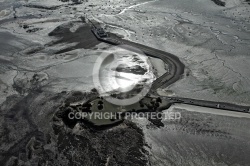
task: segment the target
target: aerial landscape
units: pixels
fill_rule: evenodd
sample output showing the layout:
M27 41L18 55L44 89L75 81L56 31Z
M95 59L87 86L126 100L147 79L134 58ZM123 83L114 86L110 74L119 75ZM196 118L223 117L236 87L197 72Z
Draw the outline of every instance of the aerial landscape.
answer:
M159 166L250 166L250 161L250 55L250 0L244 0L91 0L0 0L0 146L0 166Z

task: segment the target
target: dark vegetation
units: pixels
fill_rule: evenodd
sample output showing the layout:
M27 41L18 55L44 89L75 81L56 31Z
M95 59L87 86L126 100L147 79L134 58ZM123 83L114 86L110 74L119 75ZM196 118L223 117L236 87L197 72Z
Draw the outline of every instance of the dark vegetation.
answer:
M58 40L50 44L51 46L64 43L79 43L74 46L58 51L56 54L64 53L69 51L77 49L82 48L88 49L93 47L100 43L96 38L91 32L91 26L86 24L82 24L84 25L82 26L74 32L71 32L70 29L73 25L73 21L72 23L59 26L49 33L49 36L53 36L58 37Z
M212 0L213 2L219 6L223 6L224 7L225 6L225 2L224 2L220 0Z

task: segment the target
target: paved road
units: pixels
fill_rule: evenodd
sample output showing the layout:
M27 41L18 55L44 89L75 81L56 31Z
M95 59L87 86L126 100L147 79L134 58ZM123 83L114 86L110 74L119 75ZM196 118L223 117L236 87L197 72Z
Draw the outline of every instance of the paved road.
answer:
M188 98L174 97L162 97L169 100L174 103L181 103L185 104L198 106L205 107L220 109L224 110L240 112L245 113L250 113L250 108L249 106L245 106L239 105L228 103L222 102L218 102L202 100L192 99Z
M159 58L169 65L169 72L166 73L161 76L154 81L151 89L153 93L155 93L158 87L166 87L170 85L179 80L182 75L183 75L185 66L184 65L179 59L179 58L172 54L159 50L146 46L119 38L112 34L111 35L110 33L108 38L101 38L97 35L94 33L98 40L114 45L118 45L122 47L124 46L122 45L129 45L141 50L142 51L147 55L152 57L156 57ZM250 106L244 106L228 103L210 101L191 99L187 98L175 97L162 97L169 100L173 103L181 103L198 106L205 107L221 109L231 111L233 111L245 113L250 113Z
M153 91L160 87L166 87L170 85L179 80L182 75L183 75L185 66L184 65L179 59L179 58L172 54L159 50L146 46L119 38L114 35L110 34L108 38L101 38L96 35L97 38L102 41L113 45L118 45L122 47L124 46L122 45L127 45L132 46L142 51L147 55L149 56L158 58L165 62L165 63L169 65L169 71L171 71L164 74L160 77L158 78L154 81L151 89Z

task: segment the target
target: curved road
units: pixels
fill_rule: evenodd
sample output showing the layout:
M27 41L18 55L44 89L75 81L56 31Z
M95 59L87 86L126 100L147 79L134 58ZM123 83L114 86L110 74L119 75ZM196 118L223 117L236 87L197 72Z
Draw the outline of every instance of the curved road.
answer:
M92 31L97 39L103 42L108 43L114 45L118 45L122 47L124 46L122 45L129 45L139 49L145 53L148 56L159 58L167 64L169 64L169 72L166 73L161 76L154 81L151 89L153 93L160 87L166 87L170 85L179 80L182 75L183 75L185 66L184 65L179 59L179 58L172 54L159 50L146 46L136 43L119 38L115 35L113 34L109 34L109 37L101 38L93 29ZM215 108L220 109L245 113L250 113L250 106L243 106L229 103L219 102L201 100L184 98L178 97L162 97L168 100L172 103L182 103L186 104L199 106L204 107Z

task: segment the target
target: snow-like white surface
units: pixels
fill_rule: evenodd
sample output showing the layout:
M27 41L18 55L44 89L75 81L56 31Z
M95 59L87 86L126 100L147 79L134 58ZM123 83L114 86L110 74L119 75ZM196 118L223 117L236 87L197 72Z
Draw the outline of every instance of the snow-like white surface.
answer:
M70 5L72 1L64 3L56 0L30 0L26 1L8 0L0 0L0 94L0 104L5 101L7 97L17 93L18 89L13 88L17 86L27 89L32 88L34 82L46 90L58 93L65 91L88 91L93 88L92 73L94 64L97 58L101 53L100 48L107 48L106 44L99 44L95 50L80 49L61 54L55 55L55 51L75 45L77 43L61 44L51 47L47 45L58 39L47 34L60 25L75 21L80 21L79 16L87 16L103 23L107 30L121 35L126 39L172 53L179 57L186 66L185 74L182 79L165 89L159 89L158 93L163 95L184 97L238 103L249 104L250 94L250 74L249 70L250 60L250 34L250 5L246 4L244 0L225 0L226 7L218 6L210 0L111 0L88 1L81 4ZM181 112L182 120L178 122L163 121L165 127L159 128L152 126L148 120L142 118L136 122L143 130L146 141L150 147L151 164L160 166L171 165L231 165L223 163L235 163L249 154L249 119L241 117L246 115L199 107L174 105L168 110ZM164 64L158 60L151 60L160 76L163 72ZM74 32L80 24L71 27L69 31ZM13 135L21 134L17 127ZM35 28L39 29L32 33L26 32ZM58 7L54 10L45 9L51 7ZM30 27L26 29L22 27L26 25ZM13 19L15 14L18 19ZM35 51L29 55L29 51ZM42 124L44 119L40 118ZM26 128L21 125L22 130ZM23 95L27 94L19 92Z
M187 68L187 75L183 79L167 88L168 90L172 90L178 96L204 99L245 104L249 104L250 92L250 73L248 69L250 59L250 34L249 36L250 26L249 19L250 6L242 1L226 1L226 7L218 6L211 1L194 1L188 0L184 2L180 2L172 0L155 1L134 7L120 14L108 15L102 14L97 18L105 23L124 29L123 36L128 39L159 49L175 54L183 61ZM126 35L128 31L133 33Z
M122 0L102 1L90 1L75 5L67 5L73 2L62 2L55 0L37 1L34 0L30 1L19 1L14 4L13 1L4 2L1 10L8 10L12 13L1 18L2 21L10 19L14 13L20 18L16 20L3 22L1 26L2 31L7 31L15 35L18 39L9 40L10 45L15 45L15 50L25 50L29 48L29 41L35 47L43 47L48 43L56 39L46 35L60 25L72 21L80 21L79 16L85 16L103 23L107 30L121 35L126 39L130 40L172 53L179 57L186 66L186 72L182 79L166 89L168 94L177 96L229 102L245 104L249 104L250 92L250 73L248 69L249 64L250 40L250 17L249 19L250 6L242 0L226 0L226 7L217 6L213 1L189 0L180 2L175 0L138 0L128 1ZM46 57L46 53L34 54L34 60L38 57L45 57L51 61L47 64L61 64L61 60ZM164 72L162 64L157 62L153 62L160 75ZM24 25L28 25L30 29L39 28L39 30L33 33L26 33L27 29L20 28ZM65 47L69 47L73 45L67 45L46 49L48 52ZM47 10L41 7L55 7L59 7L55 10ZM69 29L74 32L79 25L78 24ZM21 65L29 64L29 60L22 62ZM34 5L37 7L26 7L30 5ZM12 55L11 51L7 55ZM164 90L159 90L159 92L164 92Z
M168 72L169 67L168 66L168 65L164 63L161 59L149 57L150 60L154 70L154 72L157 78Z

